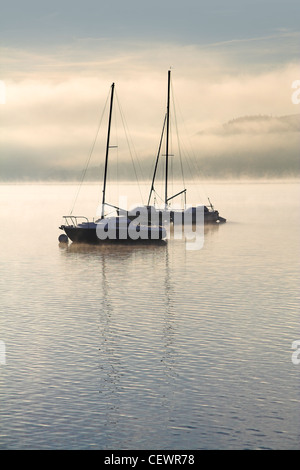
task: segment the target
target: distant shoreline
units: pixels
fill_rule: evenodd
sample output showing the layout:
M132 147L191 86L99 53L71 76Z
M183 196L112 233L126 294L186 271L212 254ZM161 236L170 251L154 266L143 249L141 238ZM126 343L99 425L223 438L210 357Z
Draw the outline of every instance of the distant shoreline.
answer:
M185 185L200 185L205 183L222 184L240 183L259 184L266 183L264 184L279 183L285 184L290 183L300 183L300 176L284 176L280 177L246 177L216 178L217 179L209 178L196 181L185 181ZM77 185L82 183L80 181L70 180L46 180L0 180L0 185L71 185ZM125 180L123 181L111 181L110 184L117 185L132 185L133 181L131 180ZM90 185L98 186L102 184L97 181L87 181L83 183L85 186ZM149 185L149 181L140 181L139 184ZM180 180L174 182L180 184Z

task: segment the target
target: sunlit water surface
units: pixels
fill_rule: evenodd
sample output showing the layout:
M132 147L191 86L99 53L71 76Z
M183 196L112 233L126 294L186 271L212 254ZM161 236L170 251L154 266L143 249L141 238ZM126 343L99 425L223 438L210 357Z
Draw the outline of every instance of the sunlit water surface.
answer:
M73 245L60 247L58 226L72 205L77 188L73 185L0 185L1 241L1 299L0 340L6 351L0 367L0 449L299 449L299 366L292 362L292 342L299 339L299 183L228 182L209 184L209 195L221 215L228 219L226 224L206 231L203 250L186 250L185 240L169 240L165 246L77 248ZM95 184L83 188L78 201L80 215L90 214L101 191ZM132 186L124 185L120 193L131 194Z

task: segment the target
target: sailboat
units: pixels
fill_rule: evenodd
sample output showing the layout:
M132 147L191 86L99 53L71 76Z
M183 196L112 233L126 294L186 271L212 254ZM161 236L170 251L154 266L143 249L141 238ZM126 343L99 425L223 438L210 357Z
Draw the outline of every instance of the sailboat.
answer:
M110 242L119 243L152 243L163 242L167 235L165 228L158 225L141 224L138 218L128 218L127 215L119 215L115 217L105 217L105 206L113 207L119 211L120 209L106 202L106 190L108 163L110 144L110 136L114 96L115 83L111 85L110 102L107 136L104 172L102 198L101 217L97 220L89 221L88 217L71 215L63 216L65 223L58 228L66 232L59 237L59 242L68 242L68 239L76 243L99 244Z
M213 206L208 198L209 205L192 207L186 208L186 188L173 195L169 196L168 192L169 188L169 164L170 152L169 148L170 134L170 100L171 78L171 70L168 70L168 77L167 100L167 108L163 123L163 127L154 169L150 192L147 205L145 206L148 215L147 219L149 224L153 216L158 210L159 214L159 219L162 224L164 220L168 223L177 223L184 224L184 220L188 220L195 224L196 224L198 211L203 211L203 216L204 224L216 224L225 223L226 219L220 216L219 213ZM150 205L152 195L155 190L155 182L159 159L164 136L165 136L165 172L163 208L158 209L154 206ZM184 195L184 203L185 209L172 209L169 202L180 195ZM136 214L139 208L135 208L132 214ZM128 216L132 219L134 216L129 213Z

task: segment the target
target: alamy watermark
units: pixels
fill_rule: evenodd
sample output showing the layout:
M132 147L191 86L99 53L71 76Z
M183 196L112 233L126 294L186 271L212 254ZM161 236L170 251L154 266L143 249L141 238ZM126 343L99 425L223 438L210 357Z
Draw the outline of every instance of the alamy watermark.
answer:
M147 240L170 239L171 235L175 239L184 239L186 243L186 250L199 250L203 248L204 242L204 206L188 207L181 209L175 206L172 210L168 209L158 209L152 206L145 206L135 205L133 209L127 210L127 201L125 196L120 198L122 210L119 210L119 215L124 216L119 218L110 217L98 220L96 230L97 236L100 240L104 240L108 239L113 240L125 240L129 238L132 240Z
M291 99L293 104L297 105L300 104L300 80L294 80L292 84L292 88L296 90L292 93Z
M5 365L6 363L6 351L5 344L4 342L0 340L0 365Z
M292 349L296 349L295 350L292 354L292 363L295 365L299 365L300 363L300 340L296 340L292 342Z

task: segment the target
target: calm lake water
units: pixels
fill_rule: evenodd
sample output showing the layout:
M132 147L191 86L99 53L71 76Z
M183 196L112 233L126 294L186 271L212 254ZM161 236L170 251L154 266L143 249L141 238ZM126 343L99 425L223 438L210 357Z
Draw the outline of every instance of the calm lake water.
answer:
M78 187L70 184L0 185L1 248L0 385L0 449L300 449L299 402L300 366L292 362L292 341L300 340L299 321L299 280L300 184L293 182L238 182L208 183L209 197L228 223L206 231L203 250L186 250L185 240L170 239L165 246L77 248L70 244L62 247L58 245L59 226L72 205ZM78 198L79 215L92 214L102 189L92 184L83 188ZM121 194L136 198L131 185L122 185Z

